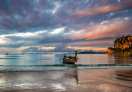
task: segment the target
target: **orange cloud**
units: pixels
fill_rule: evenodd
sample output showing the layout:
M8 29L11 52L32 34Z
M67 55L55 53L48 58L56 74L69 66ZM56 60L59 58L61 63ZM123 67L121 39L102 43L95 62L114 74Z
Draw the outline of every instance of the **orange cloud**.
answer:
M88 50L101 51L107 51L107 48L104 48L102 47L103 48L95 47L83 46L84 47L80 46L68 46L65 48L76 50Z
M130 20L126 20L124 19L126 18L122 19L109 20L108 23L102 24L103 23L98 23L92 26L89 26L81 29L82 32L78 33L75 33L70 36L72 40L73 39L96 39L106 37L115 37L120 36L121 33L128 33L128 31L130 31L132 23L130 18Z
M93 47L104 47L113 46L113 41L111 40L101 40L99 41L83 41L71 43L67 44L67 46L78 46L82 47L86 46L90 47L88 46Z
M73 14L74 17L78 17L91 16L103 14L105 14L118 11L130 8L132 8L132 0L123 0L122 3L113 4L109 5L100 6L98 7L94 7L82 10L78 11Z

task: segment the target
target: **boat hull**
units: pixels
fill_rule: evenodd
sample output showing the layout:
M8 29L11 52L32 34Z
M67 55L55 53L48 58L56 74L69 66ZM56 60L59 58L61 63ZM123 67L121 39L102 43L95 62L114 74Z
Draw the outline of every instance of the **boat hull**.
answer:
M75 64L77 62L77 58L70 58L66 57L68 58L63 58L63 63L66 64Z

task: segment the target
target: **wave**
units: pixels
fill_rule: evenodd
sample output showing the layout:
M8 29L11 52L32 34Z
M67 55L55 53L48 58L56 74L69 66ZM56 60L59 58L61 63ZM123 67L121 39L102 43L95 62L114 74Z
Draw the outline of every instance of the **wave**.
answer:
M75 69L115 69L118 68L116 69L130 68L131 69L132 68L132 64L100 64L92 65L94 64L89 65L91 64L86 65L80 64L71 65L65 64L56 64L52 65L0 65L0 72L5 71L37 71L52 70L57 70L72 69L70 68Z

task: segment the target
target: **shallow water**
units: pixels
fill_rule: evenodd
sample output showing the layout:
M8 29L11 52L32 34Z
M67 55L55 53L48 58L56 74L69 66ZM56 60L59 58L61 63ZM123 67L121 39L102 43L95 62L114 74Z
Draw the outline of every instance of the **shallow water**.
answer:
M0 55L0 92L36 92L87 92L132 92L132 58L130 57L126 57L110 56L106 54L79 54L78 57L79 59L77 64L75 65L64 65L62 62L63 53L36 53L32 54L18 54Z
M4 54L0 54L0 65L59 65L63 64L62 61L63 63L62 59L64 55L65 54L61 52L55 53L57 52L53 52L49 53L34 53L18 54L7 54L9 55ZM93 64L91 65L95 64L93 65L102 64L132 64L132 57L124 57L124 58L117 56L110 56L106 54L78 54L78 63L76 64L80 64L84 65L89 64L87 65ZM68 52L67 54L69 54Z

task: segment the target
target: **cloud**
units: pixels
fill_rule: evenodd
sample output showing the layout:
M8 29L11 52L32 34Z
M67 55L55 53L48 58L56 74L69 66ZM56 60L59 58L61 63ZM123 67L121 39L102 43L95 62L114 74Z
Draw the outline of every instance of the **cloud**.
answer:
M64 32L65 28L66 27L63 27L55 29L54 30L50 32L50 34L55 35L59 34Z
M106 20L98 23L94 23L91 25L86 26L77 30L71 28L69 29L65 27L61 27L55 28L51 30L52 29L43 30L39 30L35 32L20 32L9 34L4 34L0 35L1 38L5 38L2 40L6 42L5 43L3 42L2 46L8 42L8 46L16 47L32 45L51 44L55 46L63 45L61 46L68 45L86 46L101 46L105 47L107 45L111 46L112 45L112 41L117 37L123 35L121 34L126 34L131 33L131 24L132 26L131 19L132 21L131 17L125 17L123 18L117 18L109 20Z
M62 5L58 2L55 2L54 5L54 9L52 10L52 14L58 13L57 12L61 6Z
M21 1L15 0L0 0L0 46L11 47L16 47L43 45L51 45L62 48L66 46L67 45L94 46L100 46L111 45L112 41L117 37L126 34L132 34L131 29L131 25L132 15L131 11L132 5L132 1L130 0L96 0L77 0L77 3L73 0L53 0L55 1L49 0L19 0Z
M36 32L22 32L9 34L4 34L0 35L0 37L15 37L28 38L34 38L39 37L40 34L46 33L46 31L38 31Z
M9 39L4 37L0 37L0 45L6 45L10 43L12 41Z
M4 34L0 35L0 45L3 46L10 46L15 47L19 46L18 47L23 45L27 46L25 45L35 45L39 44L38 45L42 44L53 43L62 42L64 41L63 36L63 32L65 31L65 27L60 27L58 28L53 29L51 30L52 29L47 30L49 29L45 30L39 30L35 32L19 32L8 34Z
M114 19L107 21L109 22L103 22L94 24L91 26L87 26L81 29L80 28L80 33L75 33L71 35L70 34L71 39L81 39L79 40L84 39L90 39L88 40L92 39L96 39L96 40L101 38L108 37L116 37L120 36L124 34L127 34L131 32L131 25L132 25L131 21L132 19L126 18L122 19L124 18L116 18L118 19Z
M77 10L77 11L73 13L73 17L80 17L89 16L93 16L98 15L105 14L113 12L115 12L127 9L132 8L132 1L130 0L124 0L123 2L119 3L106 5L97 7L87 8L89 9Z
M86 47L104 47L113 46L113 40L111 39L107 40L104 39L100 40L91 40L93 41L89 40L79 40L81 41L77 40L79 41L74 41L66 44L66 46L81 46L79 47L83 46L82 47L88 46Z

